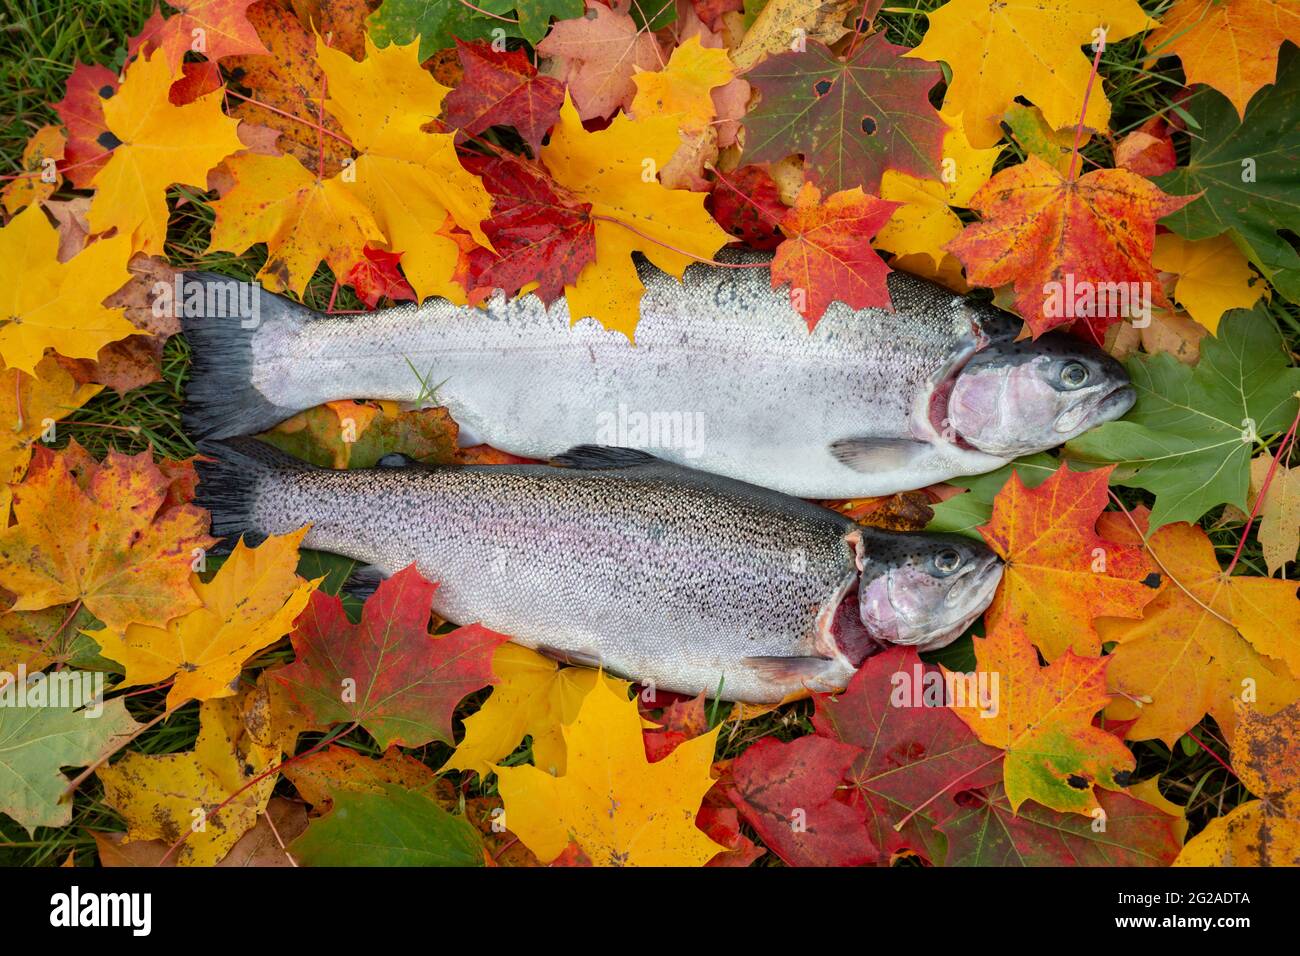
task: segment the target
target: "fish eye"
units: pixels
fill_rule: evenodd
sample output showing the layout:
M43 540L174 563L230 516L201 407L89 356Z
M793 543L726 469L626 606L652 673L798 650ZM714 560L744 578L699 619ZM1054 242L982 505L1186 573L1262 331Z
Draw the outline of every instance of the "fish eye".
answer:
M955 548L945 548L935 554L932 560L936 570L942 574L950 574L954 572L961 566L962 560L961 554Z
M1059 374L1060 382L1069 389L1078 389L1087 383L1089 376L1089 371L1086 365L1077 361L1070 361L1063 366Z

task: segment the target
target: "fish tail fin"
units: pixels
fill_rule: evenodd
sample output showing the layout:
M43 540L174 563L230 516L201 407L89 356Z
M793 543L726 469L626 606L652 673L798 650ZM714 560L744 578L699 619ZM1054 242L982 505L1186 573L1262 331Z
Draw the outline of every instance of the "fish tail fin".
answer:
M228 437L263 432L301 410L280 406L267 399L252 383L254 338L270 327L299 326L316 315L309 308L286 298L265 293L259 286L244 284L226 276L205 272L186 272L177 291L176 309L192 354L183 420L186 429L195 439ZM202 296L194 290L196 284L202 288Z
M292 457L259 440L245 437L219 441L209 440L198 443L200 457L194 464L199 480L194 502L211 513L211 534L223 538L229 546L242 534L249 545L258 543L268 535L290 529L267 527L257 516L258 499L268 480L279 476L317 469L312 465Z

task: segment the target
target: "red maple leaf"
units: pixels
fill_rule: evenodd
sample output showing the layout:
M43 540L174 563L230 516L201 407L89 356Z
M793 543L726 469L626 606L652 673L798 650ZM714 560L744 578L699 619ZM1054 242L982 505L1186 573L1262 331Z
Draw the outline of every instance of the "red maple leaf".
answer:
M105 66L78 63L66 82L64 98L54 107L69 135L60 170L77 188L89 188L96 174L108 161L110 151L118 144L117 138L107 129L102 107L103 100L115 95L119 86L118 76Z
M169 0L169 6L179 10L177 14L164 18L156 7L139 35L128 39L128 53L133 56L143 48L146 53L161 49L173 71L177 70L187 52L199 53L214 63L222 57L243 54L269 54L247 16L247 8L258 0Z
M503 152L493 157L463 156L464 167L481 177L484 186L493 197L493 216L483 222L483 229L497 253L480 248L470 254L470 280L467 287L478 292L499 288L514 296L524 285L537 281L536 293L547 304L563 294L565 284L575 284L580 271L597 256L590 204L571 199L540 166Z
M564 85L554 78L540 75L522 50L496 51L489 43L467 43L457 40L457 53L464 71L463 81L444 99L444 122L448 126L472 135L497 125L513 126L536 155L542 139L558 119L564 96Z
M724 176L719 173L719 180L706 200L706 207L720 225L740 243L750 248L761 249L775 249L783 240L779 225L789 209L781 202L777 184L762 166L745 165Z
M772 263L771 281L774 289L789 282L791 303L813 329L833 301L840 301L854 308L892 307L886 280L890 270L871 247L868 240L884 225L899 204L866 194L856 187L833 194L822 204L818 188L806 181L795 202L780 223L787 238L778 248Z
M317 726L354 721L368 731L383 750L392 745L419 746L434 740L453 742L452 718L455 707L465 695L495 682L490 662L495 648L509 639L475 624L436 638L428 633L434 585L424 580L413 565L388 578L365 603L359 624L350 623L338 598L316 590L291 635L296 662L272 672Z
M370 310L375 308L382 297L393 301L416 301L416 294L405 278L397 269L402 253L385 251L366 246L363 250L363 258L355 263L343 279L344 283L352 285L358 296Z

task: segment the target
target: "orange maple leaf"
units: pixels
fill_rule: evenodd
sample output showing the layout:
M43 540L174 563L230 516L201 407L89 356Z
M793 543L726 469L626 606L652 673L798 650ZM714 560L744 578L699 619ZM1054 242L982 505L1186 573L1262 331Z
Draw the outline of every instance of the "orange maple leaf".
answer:
M1058 325L1084 319L1098 339L1107 326L1152 306L1170 307L1151 261L1156 221L1178 210L1195 197L1171 197L1146 179L1122 169L1100 169L1072 179L1033 155L1024 163L999 172L975 194L970 205L984 220L969 226L944 247L961 259L971 284L992 287L1014 282L1016 308L1037 336Z
M1064 464L1039 487L1028 489L1015 472L994 500L991 521L978 529L991 548L1007 562L1002 581L986 615L988 630L1011 630L1036 644L1047 660L1054 660L1070 649L1085 656L1098 656L1102 645L1092 620L1100 616L1140 619L1144 607L1155 598L1160 582L1156 567L1140 547L1116 544L1099 536L1094 529L1107 501L1107 484L1111 467L1075 474Z

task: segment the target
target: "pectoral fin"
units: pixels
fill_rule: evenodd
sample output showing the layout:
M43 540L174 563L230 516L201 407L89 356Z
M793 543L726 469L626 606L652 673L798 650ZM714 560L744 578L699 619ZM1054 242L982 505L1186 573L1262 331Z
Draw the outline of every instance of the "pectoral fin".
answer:
M765 679L775 682L796 682L813 685L818 683L824 676L826 672L836 667L836 663L831 659L813 656L792 657L770 656L754 656L741 659L744 664L757 672Z
M575 649L573 650L557 648L549 645L540 645L535 648L536 652L559 663L596 669L602 667L602 661L598 654L592 651Z
M856 471L867 473L905 469L918 463L931 452L931 446L924 442L910 439L878 438L863 437L837 440L830 445L831 454L843 464Z

